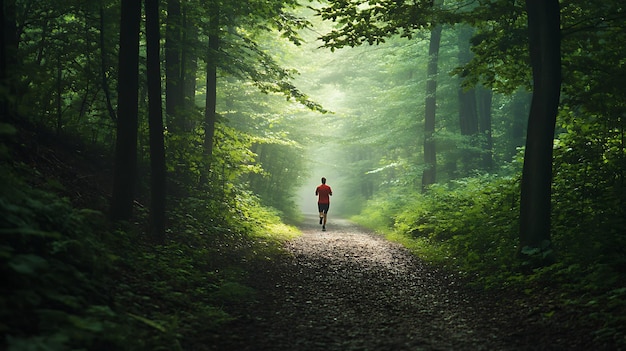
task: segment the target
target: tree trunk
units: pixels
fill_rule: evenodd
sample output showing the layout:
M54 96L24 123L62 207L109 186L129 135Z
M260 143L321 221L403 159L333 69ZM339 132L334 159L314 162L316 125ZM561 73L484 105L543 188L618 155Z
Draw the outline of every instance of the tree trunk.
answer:
M167 16L165 46L166 95L165 99L166 103L166 112L168 120L168 126L173 133L179 133L184 130L185 123L183 111L184 106L182 60L182 15L180 0L167 0Z
M107 78L106 46L105 43L106 34L105 31L105 13L104 8L102 5L100 8L100 35L99 39L101 62L101 82L104 94L105 94L105 102L109 116L112 121L116 121L117 117L111 100L111 95Z
M425 117L424 140L424 160L425 166L422 178L422 192L426 191L428 187L436 182L436 153L434 135L435 128L436 106L437 73L438 71L438 56L441 38L442 26L437 24L431 31L429 50L429 56L427 70L426 95L425 102Z
M149 132L151 175L151 207L150 214L152 235L159 242L163 242L165 233L166 181L165 147L164 146L162 105L161 90L160 51L159 12L159 0L145 0L147 55L147 75L149 110Z
M55 98L56 122L55 132L57 136L60 136L63 126L63 121L62 116L63 118L62 103L62 74L63 70L62 69L61 57L57 57L56 74L55 89L56 87Z
M510 158L514 157L517 153L518 147L524 146L524 136L525 126L528 118L529 110L530 95L527 91L520 89L513 95L511 105L511 110L510 114L512 119L510 127L508 131L508 146L507 150Z
M462 160L464 176L468 175L472 170L477 168L477 161L478 155L476 151L477 141L477 137L479 130L477 108L477 99L476 88L465 89L461 84L463 77L461 78L458 90L459 106L459 118L461 135L469 139L469 147L462 151ZM473 32L472 28L466 25L461 25L458 34L458 40L459 54L458 52L459 65L463 65L471 61L470 40Z
M16 18L16 13L15 0L0 0L0 41L0 87L5 93L0 95L0 120L9 121L15 117L15 108L11 100L10 96L15 94L16 90L16 86L12 76L13 69L17 63L17 50L18 44Z
M139 40L141 13L141 0L122 0L121 7L121 15L119 61L118 96L118 112L114 175L110 215L113 220L127 220L132 217L134 197L134 188L137 170L137 140L138 118L138 75L139 53Z
M459 99L459 117L461 134L467 136L476 135L478 132L478 121L476 101L476 93L474 88L469 89L465 89L461 86L463 81L465 74L461 74L461 78L458 91ZM466 25L461 25L461 26L458 32L458 46L459 50L458 55L459 65L464 65L468 63L472 57L470 49L470 39L474 30Z
M492 99L493 95L492 90L484 87L477 88L478 114L478 122L480 139L482 156L481 159L481 169L488 172L493 169L493 150L492 127L492 114L491 110L492 106Z
M465 136L476 136L478 132L478 122L476 98L476 89L471 87L468 91L459 86L459 117L461 134Z
M533 93L528 124L525 154L521 187L520 220L520 253L527 256L538 252L547 253L550 249L550 232L552 161L554 133L559 102L561 77L560 69L560 12L558 0L526 0L526 6L528 14L529 45L533 79Z
M9 34L7 29L9 20L7 12L5 9L5 0L0 0L0 29L1 33L0 38L0 84L4 85L7 78L8 77L7 72L8 46L8 42L7 38ZM4 96L0 100L3 104L2 106L4 107ZM4 116L4 113L1 115Z
M198 58L196 52L193 48L198 46L198 30L195 21L187 14L184 15L184 26L185 30L183 36L183 41L185 45L182 52L183 91L184 106L184 110L190 117L195 107L196 79L198 68ZM185 131L189 131L193 130L195 123L190 118L186 118Z
M206 168L203 176L200 182L207 182L212 160L215 130L215 124L217 119L216 110L217 70L217 64L219 45L219 9L216 5L213 9L213 14L210 19L210 29L208 46L207 63L206 96L204 127L205 132L204 141L204 154L207 161Z

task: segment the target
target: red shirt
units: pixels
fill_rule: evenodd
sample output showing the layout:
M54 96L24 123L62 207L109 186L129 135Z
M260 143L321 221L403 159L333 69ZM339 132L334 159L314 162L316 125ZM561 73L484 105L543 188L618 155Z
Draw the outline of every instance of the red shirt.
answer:
M329 204L330 202L330 197L332 193L331 187L325 184L320 184L316 189L315 195L319 195L318 202L318 203L323 204Z

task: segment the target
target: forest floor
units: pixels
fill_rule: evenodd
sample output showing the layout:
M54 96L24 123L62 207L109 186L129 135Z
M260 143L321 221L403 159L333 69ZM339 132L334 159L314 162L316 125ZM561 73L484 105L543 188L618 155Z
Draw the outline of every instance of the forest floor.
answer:
M224 328L213 347L218 350L489 350L600 350L609 348L594 343L591 334L594 327L585 322L585 313L544 303L542 297L501 291L488 292L470 285L458 276L432 266L414 256L404 248L345 220L329 219L328 231L322 232L315 217L308 216L301 228L303 235L285 244L287 256L255 265L251 272L249 284L257 290L256 302L238 307L238 318Z

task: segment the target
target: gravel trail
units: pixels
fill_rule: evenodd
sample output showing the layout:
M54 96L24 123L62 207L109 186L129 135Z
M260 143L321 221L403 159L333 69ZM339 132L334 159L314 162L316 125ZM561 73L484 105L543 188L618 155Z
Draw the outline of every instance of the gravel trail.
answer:
M245 350L323 350L327 351L368 350L548 350L572 349L564 346L541 346L540 336L531 341L533 330L520 331L524 321L520 321L492 296L470 289L457 278L435 269L409 253L405 248L360 228L344 220L329 218L326 232L322 232L315 217L309 216L301 227L304 235L286 244L287 255L285 259L257 269L250 284L258 291L257 302L247 309L247 315L232 325L232 334L220 349Z

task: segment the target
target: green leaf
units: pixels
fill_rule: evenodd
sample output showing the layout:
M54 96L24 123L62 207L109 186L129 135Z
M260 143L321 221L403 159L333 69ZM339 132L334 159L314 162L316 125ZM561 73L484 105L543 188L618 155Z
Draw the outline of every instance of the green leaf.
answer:
M17 255L11 259L8 264L13 270L19 273L29 275L35 275L38 271L47 267L48 263L45 259L37 255L29 254L24 255Z
M74 326L80 329L89 331L94 332L102 332L104 329L103 323L97 320L89 318L84 318L79 316L73 315L69 315L68 319Z
M157 322L141 316L130 313L128 313L129 316L153 328L165 333L167 330L166 328Z

